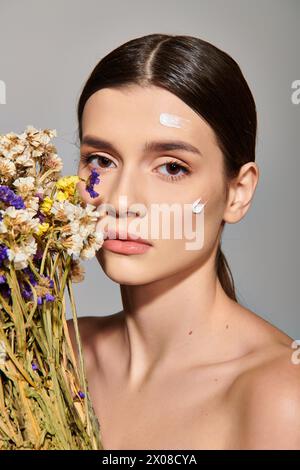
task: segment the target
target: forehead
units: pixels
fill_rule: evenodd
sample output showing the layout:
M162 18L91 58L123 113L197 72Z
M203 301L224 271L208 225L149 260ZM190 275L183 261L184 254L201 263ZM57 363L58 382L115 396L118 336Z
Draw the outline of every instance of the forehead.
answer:
M130 137L145 139L145 135L155 138L163 137L184 138L192 143L203 145L203 141L214 143L214 134L211 128L202 117L175 95L168 91L159 87L153 86L142 87L134 85L123 89L104 88L91 95L85 105L82 118L82 134L104 137L108 139L114 139L114 137L130 139ZM170 124L175 122L176 126Z

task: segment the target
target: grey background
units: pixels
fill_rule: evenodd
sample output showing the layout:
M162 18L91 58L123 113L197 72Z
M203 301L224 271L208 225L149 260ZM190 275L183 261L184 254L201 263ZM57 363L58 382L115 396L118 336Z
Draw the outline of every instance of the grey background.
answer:
M251 208L243 220L236 224L226 226L223 237L223 248L233 273L240 302L296 339L300 337L299 290L299 153L300 105L291 103L292 81L300 79L299 47L300 43L300 0L188 0L140 1L52 0L0 0L0 79L6 83L6 104L0 105L0 133L11 131L21 133L29 123L39 128L56 128L59 135L54 142L64 160L64 174L76 174L78 162L76 107L81 89L91 70L101 58L113 49L132 38L152 33L186 34L201 37L227 52L238 62L252 91L257 104L259 129L256 160L260 170L260 179ZM86 277L84 282L74 286L79 315L106 315L118 312L122 306L118 284L108 279L95 259L84 262Z

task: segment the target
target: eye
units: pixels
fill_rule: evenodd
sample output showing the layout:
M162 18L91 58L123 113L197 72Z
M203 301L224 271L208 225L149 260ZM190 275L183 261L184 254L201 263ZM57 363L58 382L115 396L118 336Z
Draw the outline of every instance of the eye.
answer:
M174 160L161 164L158 168L162 167L166 167L167 171L171 173L166 174L159 172L160 176L169 180L175 181L187 176L191 175L191 171L185 166L181 164Z
M191 171L187 167L175 160L171 160L161 165L156 168L166 167L167 171L167 174L163 173L159 171L155 170L159 175L161 177L170 181L176 181L191 174ZM95 168L101 168L105 170L113 167L109 166L112 162L116 166L111 159L104 155L94 153L92 154L81 154L81 161L85 162L84 167L88 166L95 158L98 162L102 163Z
M109 166L108 167L109 163L114 163L111 159L104 155L93 153L95 154L81 154L81 160L85 163L84 166L85 167L92 162L92 160L96 159L99 162L97 163L101 162L101 165L98 166L94 165L93 166L99 167L105 170L106 168L108 169L113 167Z

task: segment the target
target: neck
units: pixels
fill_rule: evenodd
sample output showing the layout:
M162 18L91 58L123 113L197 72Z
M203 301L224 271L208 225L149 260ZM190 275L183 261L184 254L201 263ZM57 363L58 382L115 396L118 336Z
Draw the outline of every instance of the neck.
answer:
M121 292L123 307L125 354L126 358L128 383L133 385L139 383L145 382L154 370L167 370L195 364L212 362L222 360L226 354L223 348L224 342L224 335L228 334L228 325L234 302L226 295L216 275L212 265L206 264L177 274L172 277L144 285L121 285Z

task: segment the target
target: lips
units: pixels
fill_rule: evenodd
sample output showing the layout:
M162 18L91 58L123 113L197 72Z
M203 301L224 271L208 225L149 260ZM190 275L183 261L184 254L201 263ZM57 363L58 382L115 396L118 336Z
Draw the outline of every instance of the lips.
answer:
M124 241L128 240L136 242L136 243L145 244L152 246L152 245L149 241L149 240L142 238L137 235L128 233L124 231L114 230L109 229L111 230L106 231L105 234L105 240L110 239L120 239L118 240Z

